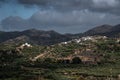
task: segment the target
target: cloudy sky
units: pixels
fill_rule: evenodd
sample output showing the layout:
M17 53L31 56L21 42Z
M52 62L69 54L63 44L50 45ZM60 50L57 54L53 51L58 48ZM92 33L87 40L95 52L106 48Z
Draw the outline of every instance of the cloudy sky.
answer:
M0 0L0 30L11 31L19 30L23 30L33 28L44 30L53 30L57 31L61 33L76 33L83 32L94 27L99 25L108 24L113 25L120 24L120 0Z

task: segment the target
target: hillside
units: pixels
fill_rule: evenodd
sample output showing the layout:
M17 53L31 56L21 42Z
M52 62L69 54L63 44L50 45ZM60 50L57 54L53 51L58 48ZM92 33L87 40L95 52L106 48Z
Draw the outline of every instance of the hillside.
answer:
M61 42L70 40L70 38L68 36L60 34L54 31L45 31L33 29L28 29L30 30L26 30L21 32L2 32L0 33L0 37L3 37L1 38L0 38L0 42L3 43L9 44L12 43L17 43L15 42L20 43L29 42L30 43L40 45L49 45L59 43Z
M113 39L103 36L90 36L86 37L83 37L78 39L74 39L70 41L59 43L54 45L46 46L41 46L29 44L28 43L16 45L0 45L0 72L1 70L0 74L1 80L5 79L6 80L110 80L108 79L115 80L119 80L118 78L120 71L120 39Z
M110 37L120 37L120 26L119 24L114 26L108 25L102 25L89 30L83 33L73 34L61 34L56 32L52 30L50 31L46 31L34 29L31 29L23 31L19 31L7 32L1 31L0 34L0 43L10 44L19 43L17 44L21 43L28 42L32 44L43 45L51 45L56 44L62 42L68 41L70 40L79 38L85 36L89 36L100 35Z
M97 27L96 27L87 31L84 33L82 34L85 36L90 36L97 35L101 35L111 37L119 37L120 31L120 25L110 26L112 25L102 25Z

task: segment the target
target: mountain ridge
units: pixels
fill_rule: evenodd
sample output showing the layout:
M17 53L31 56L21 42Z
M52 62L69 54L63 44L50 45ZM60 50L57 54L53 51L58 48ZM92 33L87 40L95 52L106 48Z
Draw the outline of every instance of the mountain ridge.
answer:
M119 37L120 29L120 24L114 26L108 25L104 25L98 26L87 31L83 33L84 36L88 36L99 35L110 37Z
M91 36L98 35L110 37L120 37L120 24L113 26L105 24L105 25L98 26L91 29L83 33L73 34L61 34L53 30L51 30L47 31L34 29L34 28L22 31L16 31L8 32L0 31L0 43L18 43L23 41L24 42L28 42L33 44L44 45L49 45L56 44L62 42L68 41L74 39L86 36Z
M48 31L39 30L35 29L28 29L30 30L26 30L19 32L4 32L0 33L0 37L3 37L1 38L0 39L0 43L13 43L19 41L17 42L21 41L26 42L24 41L28 42L33 43L31 44L46 45L50 45L58 43L63 41L67 41L71 39L65 35L58 33L52 30Z

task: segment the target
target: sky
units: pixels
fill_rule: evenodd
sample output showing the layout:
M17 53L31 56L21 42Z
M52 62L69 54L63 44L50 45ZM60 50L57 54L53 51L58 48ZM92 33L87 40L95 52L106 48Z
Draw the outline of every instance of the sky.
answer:
M107 24L111 25L115 25L120 24L120 0L0 0L0 30L9 31L19 31L33 28L43 30L54 30L61 33L80 33L88 30L97 26Z

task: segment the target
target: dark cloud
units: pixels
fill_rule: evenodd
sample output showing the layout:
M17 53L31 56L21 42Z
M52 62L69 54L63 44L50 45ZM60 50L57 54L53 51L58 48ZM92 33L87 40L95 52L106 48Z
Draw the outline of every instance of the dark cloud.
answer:
M6 0L0 0L0 8L1 6L5 1Z
M43 10L46 9L52 9L57 10L62 12L65 11L81 10L83 10L87 9L93 12L106 13L114 14L116 15L120 15L120 0L0 0L2 2L11 2L9 1L13 2L13 1L15 2L16 1L22 5L24 5L26 7L32 8L29 6L33 6L37 5L36 6Z
M108 13L118 15L120 14L120 0L0 0L0 2L11 2L15 1L14 2L16 1L22 5L24 5L26 7L35 6L35 5L39 7L39 8L44 10L45 9L52 9L60 11L63 11L61 12L66 11L81 10L87 9L91 11L104 13Z
M119 15L120 13L120 0L18 0L21 4L30 5L36 5L44 8L48 7L46 8L51 8L61 11L66 11L77 10L81 10L86 9L97 12L108 13L115 14Z
M88 7L93 4L92 3L90 0L18 0L18 2L22 3L20 4L29 5L36 5L42 7L40 6L51 8L51 7L55 9L63 10L66 9L66 10L73 9L79 9Z
M0 2L5 2L7 0L0 0Z
M116 15L120 15L120 10L119 12L120 6L120 0L93 0L94 4L94 5L91 9L91 11L101 12L106 13L115 14Z
M48 0L18 0L21 4L25 4L34 5L32 4L41 5L45 5L50 1Z
M10 2L19 2L16 0L0 0L0 3L3 4Z
M20 17L9 17L3 20L2 20L1 24L3 29L6 30L23 30L31 28L34 28L46 30L51 30L49 29L55 30L59 32L70 33L68 32L76 33L85 31L96 26L96 25L109 24L115 24L120 23L120 16L118 16L109 14L97 13L88 11L90 10L80 11L76 11L63 13L56 11L46 10L44 11L40 11L34 14L28 19L23 19Z
M98 25L109 24L119 24L120 22L120 0L1 0L0 3L2 4L2 8L0 8L1 12L0 11L1 23L1 28L5 30L22 30L31 28L46 29L51 29L61 32L74 32L72 33L82 32L94 27ZM11 15L14 17L7 17ZM15 17L15 16L19 16L20 17ZM5 20L2 20L3 19Z

